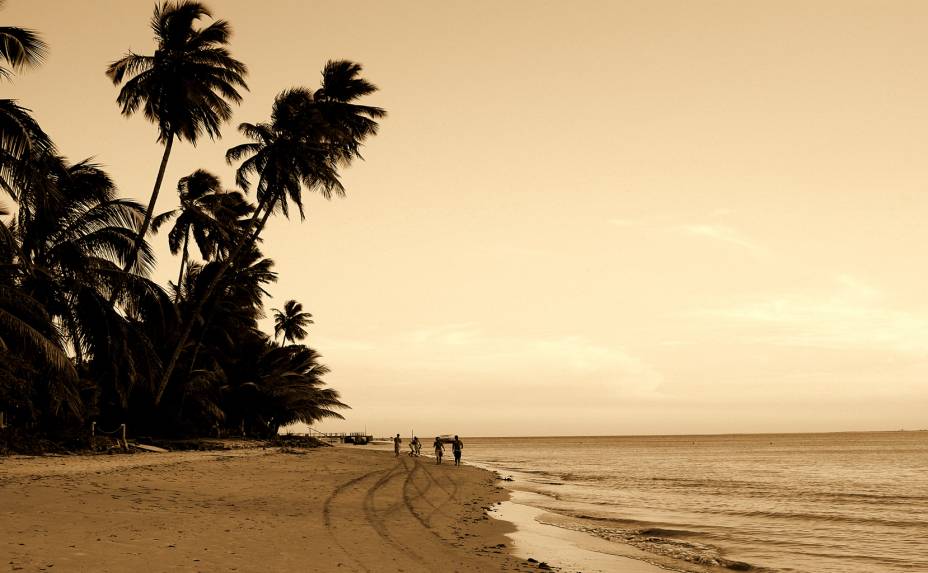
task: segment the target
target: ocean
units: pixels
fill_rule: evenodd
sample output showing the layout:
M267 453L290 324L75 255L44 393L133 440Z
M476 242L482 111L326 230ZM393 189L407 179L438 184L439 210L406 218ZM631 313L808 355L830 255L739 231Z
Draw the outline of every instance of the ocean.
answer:
M539 509L537 521L607 541L615 551L677 571L770 571L816 573L928 572L928 431L901 432L625 437L465 438L465 461L493 469L514 481L504 482L516 492L515 501Z

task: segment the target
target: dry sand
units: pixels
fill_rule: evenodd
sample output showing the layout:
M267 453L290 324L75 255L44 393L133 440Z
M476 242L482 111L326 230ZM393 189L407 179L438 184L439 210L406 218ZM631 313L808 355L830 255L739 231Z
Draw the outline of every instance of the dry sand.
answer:
M485 509L508 497L490 472L468 466L437 465L429 458L394 457L391 453L348 448L321 448L290 452L255 449L217 453L189 452L102 456L25 457L0 458L0 569L32 571L437 571L538 571L537 567L512 556L505 550L510 524L486 517Z

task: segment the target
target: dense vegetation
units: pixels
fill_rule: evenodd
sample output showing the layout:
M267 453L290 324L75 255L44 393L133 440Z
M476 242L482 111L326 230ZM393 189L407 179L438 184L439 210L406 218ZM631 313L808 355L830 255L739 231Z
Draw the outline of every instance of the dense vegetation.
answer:
M331 61L325 65L319 89L288 89L277 96L268 121L238 126L245 142L230 148L225 159L237 168L236 190L226 190L215 175L199 169L176 183L180 206L166 213L154 214L173 144L219 137L246 85L247 68L229 52L230 26L198 2L182 0L156 6L151 23L157 45L152 55L128 54L108 66L106 74L118 89L117 104L124 115L140 113L155 125L164 151L148 206L123 197L102 167L88 160L73 162L64 157L27 108L12 100L0 98L0 196L7 195L8 204L0 207L0 407L9 431L35 435L72 435L93 421L109 427L128 422L132 434L203 435L230 432L269 437L285 424L337 416L345 406L321 378L328 372L316 351L300 343L312 319L299 303L290 300L277 312L273 337L258 329L267 286L277 280L273 261L262 254L261 234L271 216L304 213L303 193L316 192L327 198L345 194L338 173L359 156L363 141L374 134L385 111L358 101L376 91L353 61ZM48 48L35 31L0 26L0 74L5 80L41 62ZM172 253L182 255L177 280L165 289L150 278L157 264L150 243L166 236Z

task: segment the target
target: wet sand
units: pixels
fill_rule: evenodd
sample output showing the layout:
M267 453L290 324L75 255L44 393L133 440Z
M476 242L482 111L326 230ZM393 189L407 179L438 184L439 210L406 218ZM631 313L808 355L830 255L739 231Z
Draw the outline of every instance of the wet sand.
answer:
M539 568L508 553L510 523L486 517L486 510L509 496L491 473L471 466L436 465L430 458L393 457L392 453L349 448L321 448L290 451L253 449L230 452L180 452L128 455L0 458L0 565L8 570L41 571L535 571Z

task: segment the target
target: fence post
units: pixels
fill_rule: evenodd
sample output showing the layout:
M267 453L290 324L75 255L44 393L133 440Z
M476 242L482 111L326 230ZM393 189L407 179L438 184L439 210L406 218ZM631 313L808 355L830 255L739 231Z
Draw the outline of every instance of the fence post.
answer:
M124 423L120 425L121 431L122 447L127 451L129 450L126 437L126 424Z

